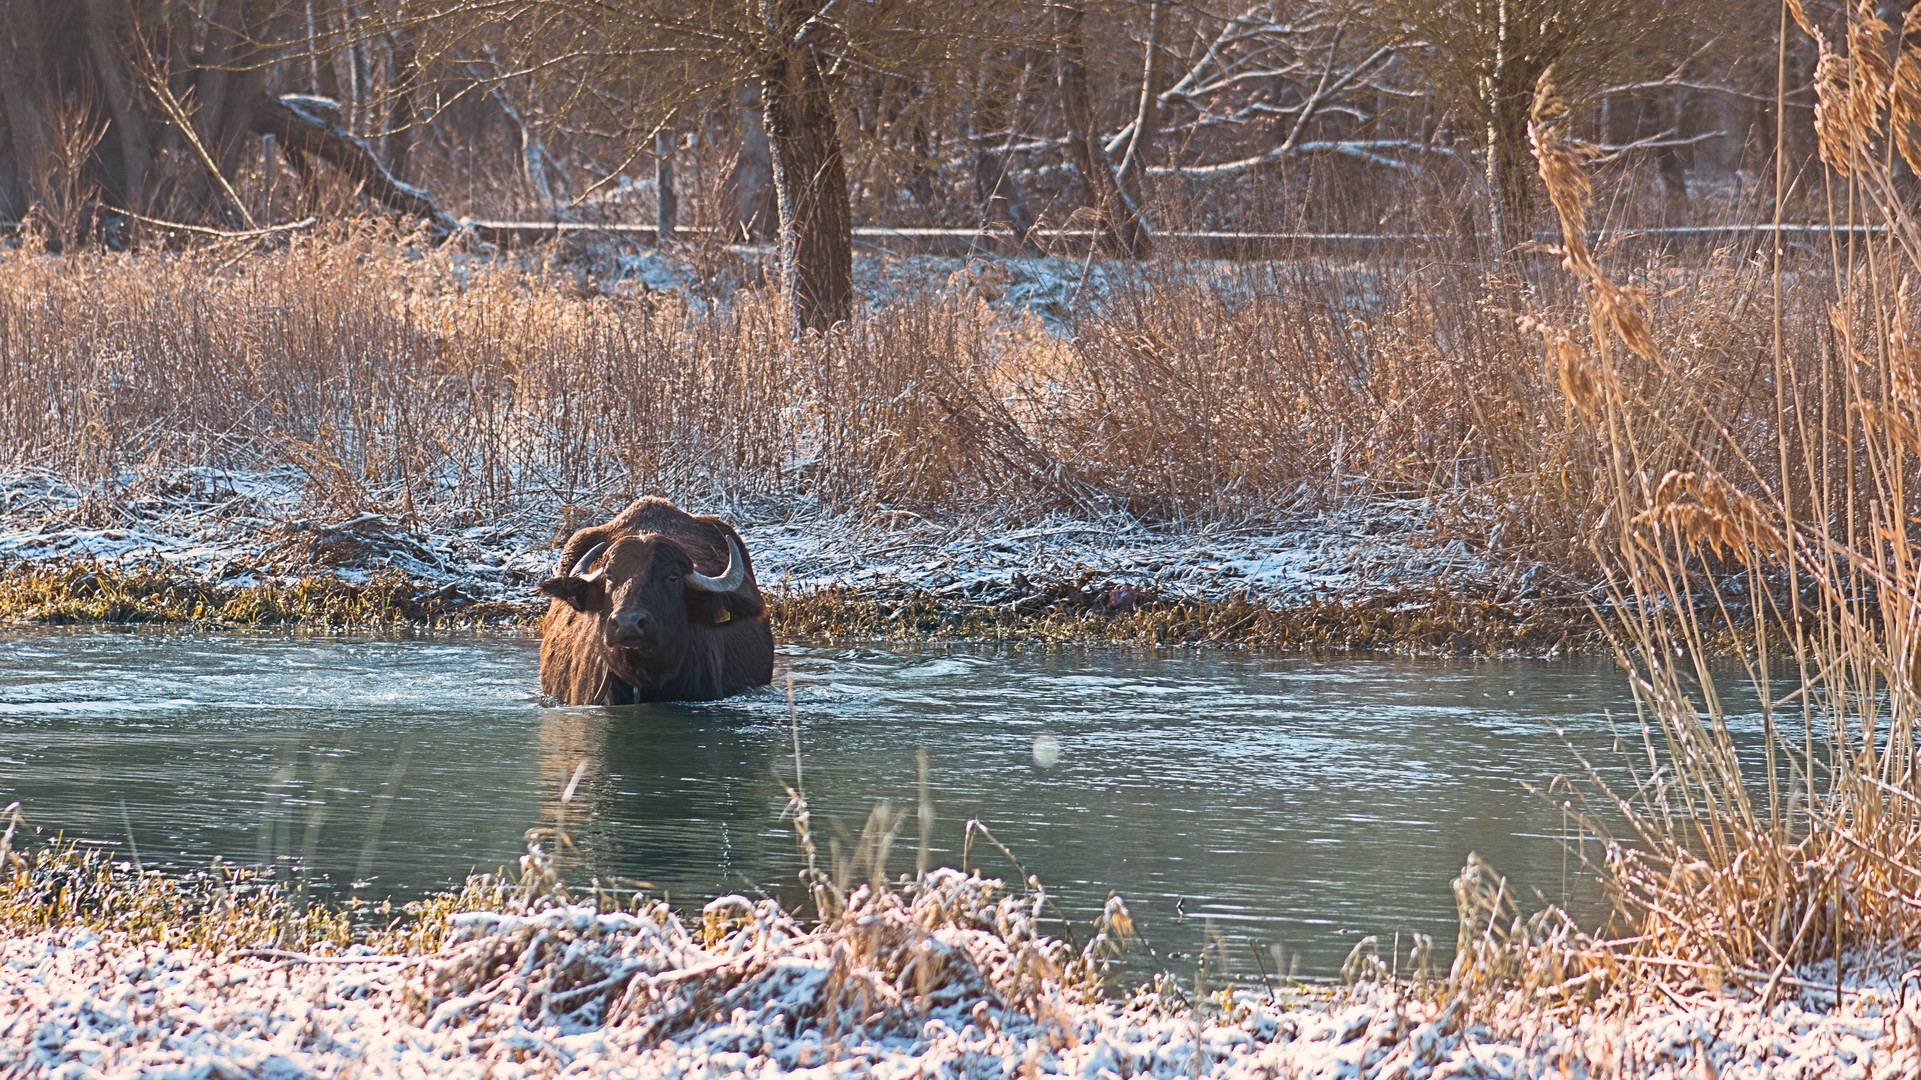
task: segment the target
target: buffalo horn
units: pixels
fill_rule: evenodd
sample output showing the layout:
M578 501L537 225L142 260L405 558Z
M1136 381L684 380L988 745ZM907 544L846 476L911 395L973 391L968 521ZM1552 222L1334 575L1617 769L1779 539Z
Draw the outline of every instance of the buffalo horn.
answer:
M572 575L588 581L597 581L604 573L604 569L589 574L584 572L609 546L605 541L590 549L575 562Z
M697 591L720 593L735 591L743 583L745 574L745 560L732 536L727 536L729 560L725 569L719 577L711 577L690 569L686 579L686 586Z

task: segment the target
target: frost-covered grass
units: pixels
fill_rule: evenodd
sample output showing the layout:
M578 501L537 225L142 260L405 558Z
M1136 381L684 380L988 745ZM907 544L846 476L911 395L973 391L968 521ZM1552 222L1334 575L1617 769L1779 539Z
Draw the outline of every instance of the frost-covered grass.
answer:
M1607 513L1602 442L1566 405L1557 371L1515 315L1565 316L1579 307L1560 279L1488 281L1447 259L1230 263L1166 259L1143 266L1059 258L860 258L864 312L836 333L795 343L740 252L623 253L572 243L521 256L418 247L371 227L342 226L268 250L0 255L0 561L12 556L0 614L11 618L349 622L527 621L558 539L647 493L727 516L745 533L784 625L805 636L926 635L1544 651L1579 637L1599 579L1593 542ZM1663 460L1684 458L1706 414L1752 418L1735 440L1750 451L1774 431L1771 390L1750 363L1770 328L1749 316L1758 280L1751 262L1643 267L1684 392L1650 395L1646 435ZM1783 323L1791 341L1827 332L1820 304L1793 302Z
M1770 1002L1739 981L1670 980L1659 994L1638 993L1579 950L1532 947L1529 975L1518 978L1485 948L1467 950L1450 977L1391 977L1384 963L1354 964L1346 986L1231 986L1190 971L1128 991L1106 979L1105 960L1134 943L1125 904L1115 899L1079 942L1065 936L1038 881L1021 888L945 868L893 882L816 882L817 918L787 912L771 901L724 895L685 915L657 901L568 893L534 843L517 884L484 878L400 912L304 909L277 889L225 870L173 881L60 845L13 854L0 871L0 1071L19 1077L637 1076L1268 1077L1890 1077L1911 1072L1921 1001L1906 994L1905 957L1852 958L1837 1004L1832 970L1796 969Z
M1227 994L1198 1009L1148 994L1121 1003L1089 997L1045 979L1011 999L995 985L1013 963L1005 938L964 911L936 915L914 905L874 912L875 928L980 979L920 993L911 976L859 964L832 938L761 911L710 942L675 921L555 907L530 917L477 912L458 921L458 941L421 957L247 955L133 944L118 934L52 931L0 942L0 1062L21 1077L243 1076L712 1077L773 1075L907 1077L1343 1077L1874 1078L1910 1075L1918 1008L1891 982L1854 986L1840 1011L1798 999L1764 1010L1743 1000L1655 1001L1568 1016L1474 1017L1471 1007L1398 987L1371 986L1279 1003L1260 994ZM934 891L970 884L934 881Z
M728 516L745 534L784 626L806 636L943 636L1548 650L1579 627L1581 573L1483 495L1491 466L1460 400L1508 359L1481 350L1464 365L1370 345L1364 322L1420 316L1437 293L1419 268L1168 262L1140 268L1040 257L990 261L862 258L870 310L844 332L795 344L744 271L721 298L687 258L560 248L518 259L409 246L389 235L345 228L274 251L0 256L0 476L0 618L344 623L529 621L558 540L646 492ZM1566 541L1576 534L1546 509L1530 518Z

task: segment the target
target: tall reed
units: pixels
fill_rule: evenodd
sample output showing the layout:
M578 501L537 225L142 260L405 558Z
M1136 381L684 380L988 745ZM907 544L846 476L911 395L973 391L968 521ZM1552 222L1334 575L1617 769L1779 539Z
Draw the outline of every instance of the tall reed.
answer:
M1832 245L1830 278L1794 273L1775 255L1769 302L1753 304L1748 317L1770 347L1755 357L1763 389L1734 411L1695 382L1688 362L1651 327L1648 295L1614 282L1581 242L1590 189L1545 79L1530 126L1541 173L1562 221L1565 264L1586 291L1585 325L1541 317L1526 324L1545 339L1568 403L1595 440L1607 526L1594 548L1608 579L1616 649L1635 686L1645 758L1628 789L1600 784L1567 804L1597 841L1595 861L1621 915L1616 940L1591 951L1589 961L1630 978L1714 988L1737 982L1770 999L1811 963L1843 968L1921 944L1921 790L1915 726L1921 705L1921 554L1915 468L1921 449L1921 346L1912 329L1921 236L1893 180L1896 158L1920 158L1910 128L1921 116L1921 58L1911 46L1886 51L1892 32L1864 8L1850 15L1840 50L1790 4L1820 49L1818 130L1836 222L1876 222L1886 233ZM1729 711L1729 675L1712 646L1732 629L1741 648L1738 675L1760 700L1758 732ZM1827 332L1816 339L1786 333L1795 312L1817 302L1827 310Z

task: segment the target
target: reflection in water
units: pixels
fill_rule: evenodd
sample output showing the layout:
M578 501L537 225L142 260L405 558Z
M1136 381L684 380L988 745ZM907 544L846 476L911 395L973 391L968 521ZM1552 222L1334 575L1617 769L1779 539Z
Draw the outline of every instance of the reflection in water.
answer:
M1471 850L1550 900L1569 894L1557 812L1522 791L1572 764L1551 723L1582 751L1613 761L1606 710L1631 715L1623 681L1604 662L1470 662L1284 658L1248 652L954 649L908 656L869 648L786 647L779 660L795 702L779 691L700 705L546 709L536 696L536 642L519 637L443 636L368 638L44 630L0 634L0 802L20 798L32 823L120 846L132 841L147 864L201 865L212 856L267 863L319 890L404 898L516 860L526 828L564 821L575 846L560 855L570 881L643 881L688 904L728 891L799 901L799 857L786 809L797 729L819 846L849 852L877 799L905 811L889 871L912 871L920 840L915 814L924 751L933 813L928 857L958 865L968 819L979 819L1081 919L1118 889L1161 956L1179 965L1216 935L1242 975L1254 974L1252 946L1278 942L1306 973L1329 974L1361 934L1430 933L1444 955L1454 938L1450 880ZM1001 852L981 841L966 856L991 873L1017 876Z
M721 706L648 704L617 708L573 707L545 711L539 737L540 774L543 778L543 825L563 821L575 847L560 852L557 861L568 881L596 878L615 887L642 880L661 892L697 904L725 891L778 896L790 903L800 900L797 873L796 843L779 819L786 802L785 786L774 774L786 745L780 726ZM578 770L580 778L564 806L560 798Z

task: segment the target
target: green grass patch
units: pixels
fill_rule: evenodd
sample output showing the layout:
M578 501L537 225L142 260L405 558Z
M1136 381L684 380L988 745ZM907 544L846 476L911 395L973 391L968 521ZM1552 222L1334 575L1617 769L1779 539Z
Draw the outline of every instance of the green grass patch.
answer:
M78 560L14 563L0 571L0 620L61 625L100 623L144 623L231 626L299 625L344 628L373 628L398 625L453 626L526 622L537 617L546 605L472 599L454 587L421 584L396 571L379 571L363 584L352 584L334 575L315 574L292 581L229 585L198 580L158 560L131 564Z
M225 865L218 858L207 869L181 873L139 868L104 848L59 837L39 841L15 819L0 840L0 934L28 934L46 930L84 929L125 934L135 942L222 952L250 948L295 950L327 954L364 944L383 954L414 955L439 949L450 931L447 916L457 912L500 908L514 896L517 886L488 874L469 877L462 888L401 905L360 901L309 902L300 889L273 881L254 868Z
M944 595L926 591L879 593L842 588L802 591L773 588L768 599L776 636L790 640L968 641L1172 645L1222 644L1302 651L1345 649L1435 653L1534 653L1599 644L1592 619L1578 603L1476 599L1443 592L1407 591L1362 599L1329 598L1281 608L1240 592L1209 599L1168 596L1149 583L1120 605L1104 585L1063 581L1041 586L1002 586L997 596ZM15 563L0 570L0 621L59 625L140 623L224 627L291 625L345 629L496 626L534 628L547 608L530 587L524 600L475 599L454 585L421 583L395 571L380 571L360 585L323 573L283 582L228 585L198 580L163 562L119 563L79 560Z
M806 640L864 640L1031 641L1068 644L1233 645L1301 651L1344 649L1436 653L1537 653L1555 649L1596 647L1602 642L1586 608L1573 603L1501 602L1442 594L1404 593L1365 599L1324 599L1281 608L1237 592L1218 599L1161 598L1149 587L1125 607L1110 604L1107 592L1064 587L1001 603L956 599L919 591L887 598L845 589L775 594L769 599L777 632L783 637Z

